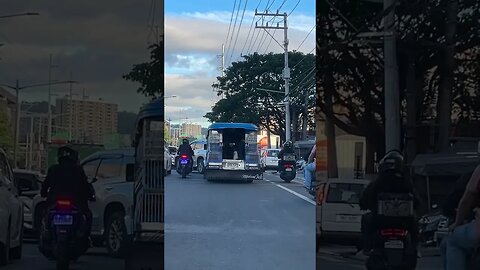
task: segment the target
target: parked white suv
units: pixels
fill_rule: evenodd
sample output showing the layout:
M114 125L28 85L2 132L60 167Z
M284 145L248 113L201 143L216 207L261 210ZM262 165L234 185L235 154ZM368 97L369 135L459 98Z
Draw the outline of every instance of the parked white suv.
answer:
M360 210L359 201L364 189L370 181L362 179L328 179L327 181L318 183L319 190L318 194L316 211L317 239L321 237L337 237L358 239L361 234L361 217L366 211Z
M91 236L95 245L105 245L110 255L114 257L123 257L128 241L126 236L132 234L129 224L130 213L130 208L133 202L134 155L134 149L120 149L116 150L101 151L93 154L82 160L81 164L89 180L93 182L96 195L96 201L88 203L93 215ZM45 199L38 196L33 199L34 219L34 228L38 231L39 225L45 205Z
M13 172L5 153L1 148L0 150L0 266L7 265L11 259L20 259L22 255L23 233L23 205L22 201L19 197L20 193L18 183L14 178Z
M194 158L193 166L198 172L203 174L205 166L204 162L206 158L207 148L207 141L205 140L198 140L191 142L190 145L194 152L194 155L193 160Z
M261 155L260 164L262 170L275 169L275 171L278 167L278 161L279 163L278 155L280 151L280 149L264 149Z

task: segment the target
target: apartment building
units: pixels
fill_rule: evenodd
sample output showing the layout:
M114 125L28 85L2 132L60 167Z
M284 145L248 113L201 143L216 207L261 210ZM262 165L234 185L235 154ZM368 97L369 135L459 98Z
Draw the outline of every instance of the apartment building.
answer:
M118 105L113 103L106 102L101 99L95 100L87 98L77 99L71 98L67 96L56 100L54 126L54 130L58 130L57 132L67 133L69 137L70 141L80 143L88 143L103 144L105 137L112 134L117 133L118 123L118 119L117 115L118 109Z

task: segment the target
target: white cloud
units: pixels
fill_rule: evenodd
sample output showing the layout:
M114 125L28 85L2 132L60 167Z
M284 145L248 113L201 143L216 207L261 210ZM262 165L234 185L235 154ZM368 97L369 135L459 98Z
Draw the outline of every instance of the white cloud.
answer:
M166 72L165 80L166 96L173 95L179 96L175 98L170 98L165 101L167 118L178 119L188 117L189 120L201 123L207 121L201 117L209 111L217 98L211 86L219 74L217 69L220 65L220 59L216 56L221 54L222 43L226 43L225 60L227 67L231 61L240 61L240 52L246 53L251 46L250 53L260 48L259 53L271 52L282 53L284 49L260 29L252 28L249 39L247 39L254 11L246 11L234 51L233 49L238 31L239 20L233 36L232 35L226 40L230 20L231 12L221 11L211 11L209 12L175 13L166 13L165 22L165 50ZM297 49L315 24L315 17L292 13L288 18L289 28L288 32L289 38L289 50ZM306 53L311 52L315 45L315 31L312 31L299 50ZM279 43L283 43L283 30L271 31ZM257 34L259 37L254 45L250 46L251 42ZM259 40L263 35L265 41L261 47Z

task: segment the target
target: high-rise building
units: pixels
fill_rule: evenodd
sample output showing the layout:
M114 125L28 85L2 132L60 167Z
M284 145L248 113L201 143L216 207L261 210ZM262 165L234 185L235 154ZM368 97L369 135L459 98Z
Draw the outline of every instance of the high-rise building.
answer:
M198 124L188 123L183 123L182 126L182 135L185 136L190 137L194 137L196 138L202 135L202 126Z
M54 130L58 133L67 134L71 142L86 143L103 144L106 137L113 134L117 133L118 121L117 113L119 105L103 101L102 99L94 100L86 98L80 99L76 99L68 97L64 97L56 100Z

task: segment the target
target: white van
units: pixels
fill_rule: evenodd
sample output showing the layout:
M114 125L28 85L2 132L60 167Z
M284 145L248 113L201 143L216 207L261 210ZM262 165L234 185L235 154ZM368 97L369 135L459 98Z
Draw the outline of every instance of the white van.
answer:
M316 210L317 238L322 237L356 238L360 237L361 231L361 216L366 212L360 210L359 201L361 196L369 181L364 179L328 179L327 181L318 183L319 192L318 190L317 205Z

